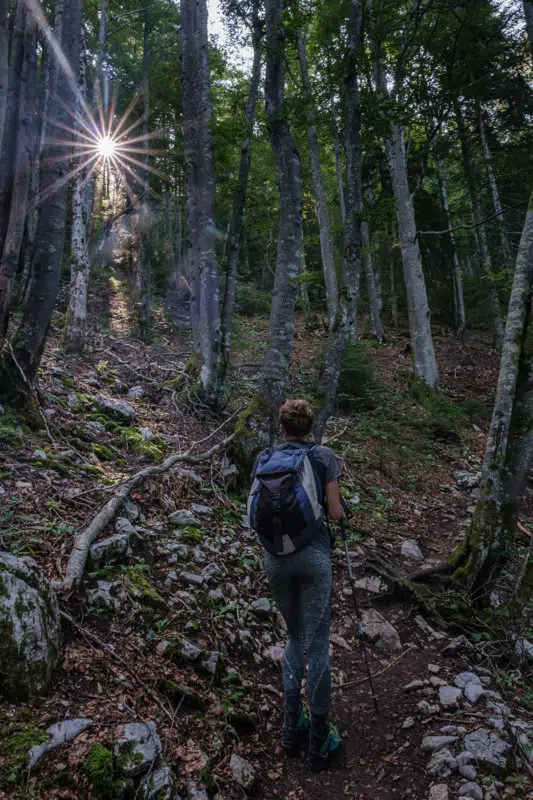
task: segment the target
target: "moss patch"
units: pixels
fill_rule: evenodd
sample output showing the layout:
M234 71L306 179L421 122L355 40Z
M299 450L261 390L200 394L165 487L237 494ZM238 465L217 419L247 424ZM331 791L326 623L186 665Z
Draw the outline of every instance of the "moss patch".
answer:
M167 608L167 604L163 597L156 591L146 578L133 568L128 570L125 579L126 587L129 592L139 603L143 610L153 615L158 615L162 612L166 612Z
M112 752L102 744L97 742L92 745L87 759L84 765L83 770L87 776L91 784L94 797L104 800L116 797L115 775L114 764L114 757Z
M165 444L162 440L157 437L147 440L143 436L140 430L134 427L117 427L116 432L120 435L112 443L119 446L125 446L133 453L146 456L157 463L161 463L164 454Z
M21 781L27 773L28 763L28 751L34 746L50 740L49 734L30 723L14 723L0 728L0 788L5 790Z

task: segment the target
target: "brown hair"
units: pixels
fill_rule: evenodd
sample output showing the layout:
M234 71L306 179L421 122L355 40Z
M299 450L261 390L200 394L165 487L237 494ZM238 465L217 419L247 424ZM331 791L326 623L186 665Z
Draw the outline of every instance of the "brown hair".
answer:
M280 423L285 432L292 437L303 438L307 436L312 428L314 420L314 415L311 407L307 401L302 399L295 399L291 400L287 400L280 409Z

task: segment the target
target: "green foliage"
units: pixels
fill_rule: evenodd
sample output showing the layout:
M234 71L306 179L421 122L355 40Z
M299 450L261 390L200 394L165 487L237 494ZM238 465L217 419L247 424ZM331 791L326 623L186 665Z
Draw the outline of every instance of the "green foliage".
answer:
M9 410L0 416L0 445L6 448L13 449L21 449L24 445L24 440L22 424L15 412Z
M0 789L5 789L21 781L27 773L28 759L28 752L32 746L46 742L51 738L48 734L31 723L14 723L0 729Z
M422 427L429 435L436 440L460 443L461 439L460 429L465 420L464 411L453 403L451 399L442 392L431 389L417 378L412 378L411 383L411 392L415 398L426 412L426 416L422 421Z
M157 463L161 463L163 459L165 444L158 436L146 441L141 432L138 428L117 426L115 430L119 433L119 437L113 441L113 444L120 446L125 446L133 453L146 456Z
M261 316L266 315L270 312L271 300L271 296L266 292L258 290L247 284L241 284L237 287L235 311L240 316Z
M368 346L362 343L358 342L347 346L344 357L338 387L337 401L340 408L347 411L374 409L379 401L381 389L376 377L375 359L372 355Z
M197 527L193 525L186 525L180 528L180 539L187 543L193 544L197 544L203 541L204 537L202 530Z
M110 800L115 797L114 764L114 760L113 753L101 743L97 742L92 745L83 769L91 784L94 797L100 800Z

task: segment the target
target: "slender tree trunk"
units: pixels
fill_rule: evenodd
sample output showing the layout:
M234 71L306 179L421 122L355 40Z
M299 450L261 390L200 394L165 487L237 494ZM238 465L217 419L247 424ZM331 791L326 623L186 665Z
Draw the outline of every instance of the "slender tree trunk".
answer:
M220 342L219 283L216 253L215 194L215 177L212 151L211 128L212 110L208 53L207 16L206 0L181 0L181 26L184 138L186 173L187 227L188 246L187 255L192 284L191 315L202 395L207 403L214 407L218 405L220 393L219 376Z
M301 272L299 281L300 293L300 302L304 313L306 317L310 314L311 310L310 300L309 297L307 280L305 279L306 271L305 251L302 242L301 255Z
M455 318L456 333L459 335L464 331L466 324L462 277L457 250L449 206L444 168L441 159L438 154L435 154L435 161L436 165L442 205L447 226L449 230L450 243L452 255L452 278L454 290Z
M341 223L344 229L346 217L345 194L342 164L341 147L339 135L336 125L334 131L335 156L336 166L337 188L338 199L340 211Z
M533 4L532 0L523 0L523 6L526 24L526 28L529 40L531 50L532 60L533 58Z
M379 304L379 298L377 289L373 263L372 251L368 223L363 219L361 225L362 243L364 250L364 256L366 279L369 302L372 324L372 332L376 339L381 344L383 340L383 332Z
M309 75L305 38L300 30L298 36L298 56L306 109L308 141L311 170L315 200L325 285L329 324L331 330L334 325L338 296L336 268L333 247L330 221L319 147L318 135L313 107L313 92Z
M220 384L224 384L230 360L232 326L237 285L239 255L251 157L251 145L261 73L261 49L262 27L259 17L259 7L258 0L254 0L252 25L253 35L253 61L246 112L244 137L241 142L241 151L238 180L233 199L232 217L229 228L226 279L222 313L222 348L220 364Z
M346 218L344 228L343 284L339 293L338 309L334 326L330 331L322 376L320 382L322 405L316 416L314 431L316 441L321 441L326 424L333 413L346 345L351 341L356 341L357 333L356 305L359 289L361 262L361 231L362 193L361 164L361 124L358 76L358 56L362 41L362 0L349 0L348 11L346 68L345 77L346 127Z
M152 256L151 235L151 213L148 198L142 203L139 213L140 230L139 245L140 250L137 261L138 274L136 278L137 295L136 302L138 311L139 333L141 339L147 340L150 332L151 280L151 260ZM145 152L144 159L144 164L148 166L149 100L150 31L150 27L147 8L144 12L143 39L143 79L142 83L143 105L143 133L142 148ZM149 182L149 172L146 168L143 175L144 183L144 191L148 192Z
M85 346L87 322L87 300L90 271L90 262L87 237L88 216L87 189L87 167L75 175L72 203L71 262L71 275L69 299L63 335L63 347L66 353L73 354L81 354ZM82 45L78 84L81 98L85 100L87 95L86 74L86 54L85 49ZM85 156L81 156L78 161L83 162ZM78 112L82 112L80 104L78 104Z
M70 76L61 70L58 74L57 90L50 100L49 128L50 135L43 154L41 188L47 195L40 208L37 236L37 244L33 264L33 274L27 303L24 308L22 318L13 340L13 349L18 368L10 354L5 353L0 374L0 384L3 394L8 395L12 402L23 405L28 404L28 389L20 376L18 366L23 372L31 385L35 382L40 361L57 296L64 243L68 183L67 178L71 148L68 144L57 144L58 140L66 140L65 130L61 125L70 125L70 116L67 109L74 107L75 99L72 78L78 73L81 30L82 0L65 0L61 47L71 71Z
M347 303L348 341L357 341L357 301L359 293L361 266L361 222L363 203L361 176L362 155L361 142L361 116L357 58L362 41L362 7L359 0L350 0L349 5L346 69L344 81L346 112L346 131L345 135L346 157L346 194L345 198L346 214L344 227L343 280Z
M392 326L397 329L399 325L398 303L396 281L395 260L392 254L389 262L390 268L390 289L391 311Z
M406 289L410 332L413 356L413 363L415 375L430 388L439 388L439 377L431 330L431 314L429 306L416 225L413 197L409 189L406 148L403 126L398 122L392 121L387 137L386 146L389 167L395 203L405 285ZM374 59L374 66L377 88L382 100L388 103L391 99L387 85L387 81L378 53ZM374 41L371 46L377 47ZM397 93L400 87L396 87Z
M23 45L23 60L20 79L16 153L13 182L11 192L9 221L0 260L0 351L7 332L14 277L19 263L27 211L33 149L36 66L36 51L37 25L34 15L28 11L26 15Z
M23 63L23 46L25 23L27 13L24 0L20 0L17 4L11 43L9 69L7 98L5 110L4 133L0 155L0 162L2 166L0 173L0 252L2 251L9 221L12 188L15 163L16 159L17 131L19 116L19 99L21 84L21 75Z
M487 175L492 197L494 210L498 223L502 248L502 252L508 269L511 268L512 259L509 242L505 226L505 221L497 184L492 164L492 157L486 135L486 130L482 110L480 106L478 116L480 137L486 165Z
M503 327L500 309L500 303L497 290L491 278L492 268L492 262L488 244L485 226L483 222L483 213L473 169L470 153L467 134L461 109L457 101L454 106L463 160L463 167L469 190L480 250L483 270L487 278L488 289L492 320L493 339L495 347L500 348L503 340Z
M9 0L0 0L0 154L2 151L2 145L7 102L8 88L8 66L9 38Z

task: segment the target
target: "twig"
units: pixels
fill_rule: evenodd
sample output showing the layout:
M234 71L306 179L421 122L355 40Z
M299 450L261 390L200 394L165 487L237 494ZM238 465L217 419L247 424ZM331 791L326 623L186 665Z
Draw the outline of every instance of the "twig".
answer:
M24 382L35 401L37 408L42 420L50 442L55 449L56 444L52 436L46 419L40 406L39 400L35 393L31 384L15 356L11 343L8 339L7 344L12 359Z
M121 664L130 675L147 693L157 704L172 723L173 716L150 687L129 667L127 661L118 654L113 651L110 646L103 642L94 634L76 622L72 616L63 610L60 610L60 616L81 632L85 636L89 638L98 644L100 648Z
M330 437L329 437L322 442L323 445L327 445L331 442L337 439L343 435L347 429L348 425L348 423L346 423L346 424L342 430L338 433Z
M383 669L377 673L372 675L372 679L379 677L387 671L406 655L406 654L417 645L412 644L395 659L391 662ZM347 683L346 683L338 688L344 689L352 686L359 685L363 684L368 682L368 677Z
M218 427L204 438L198 441L194 442L191 446L191 450L196 446L204 443L212 437L212 436L218 432L237 416L242 413L245 407L239 408L235 413L228 418Z

